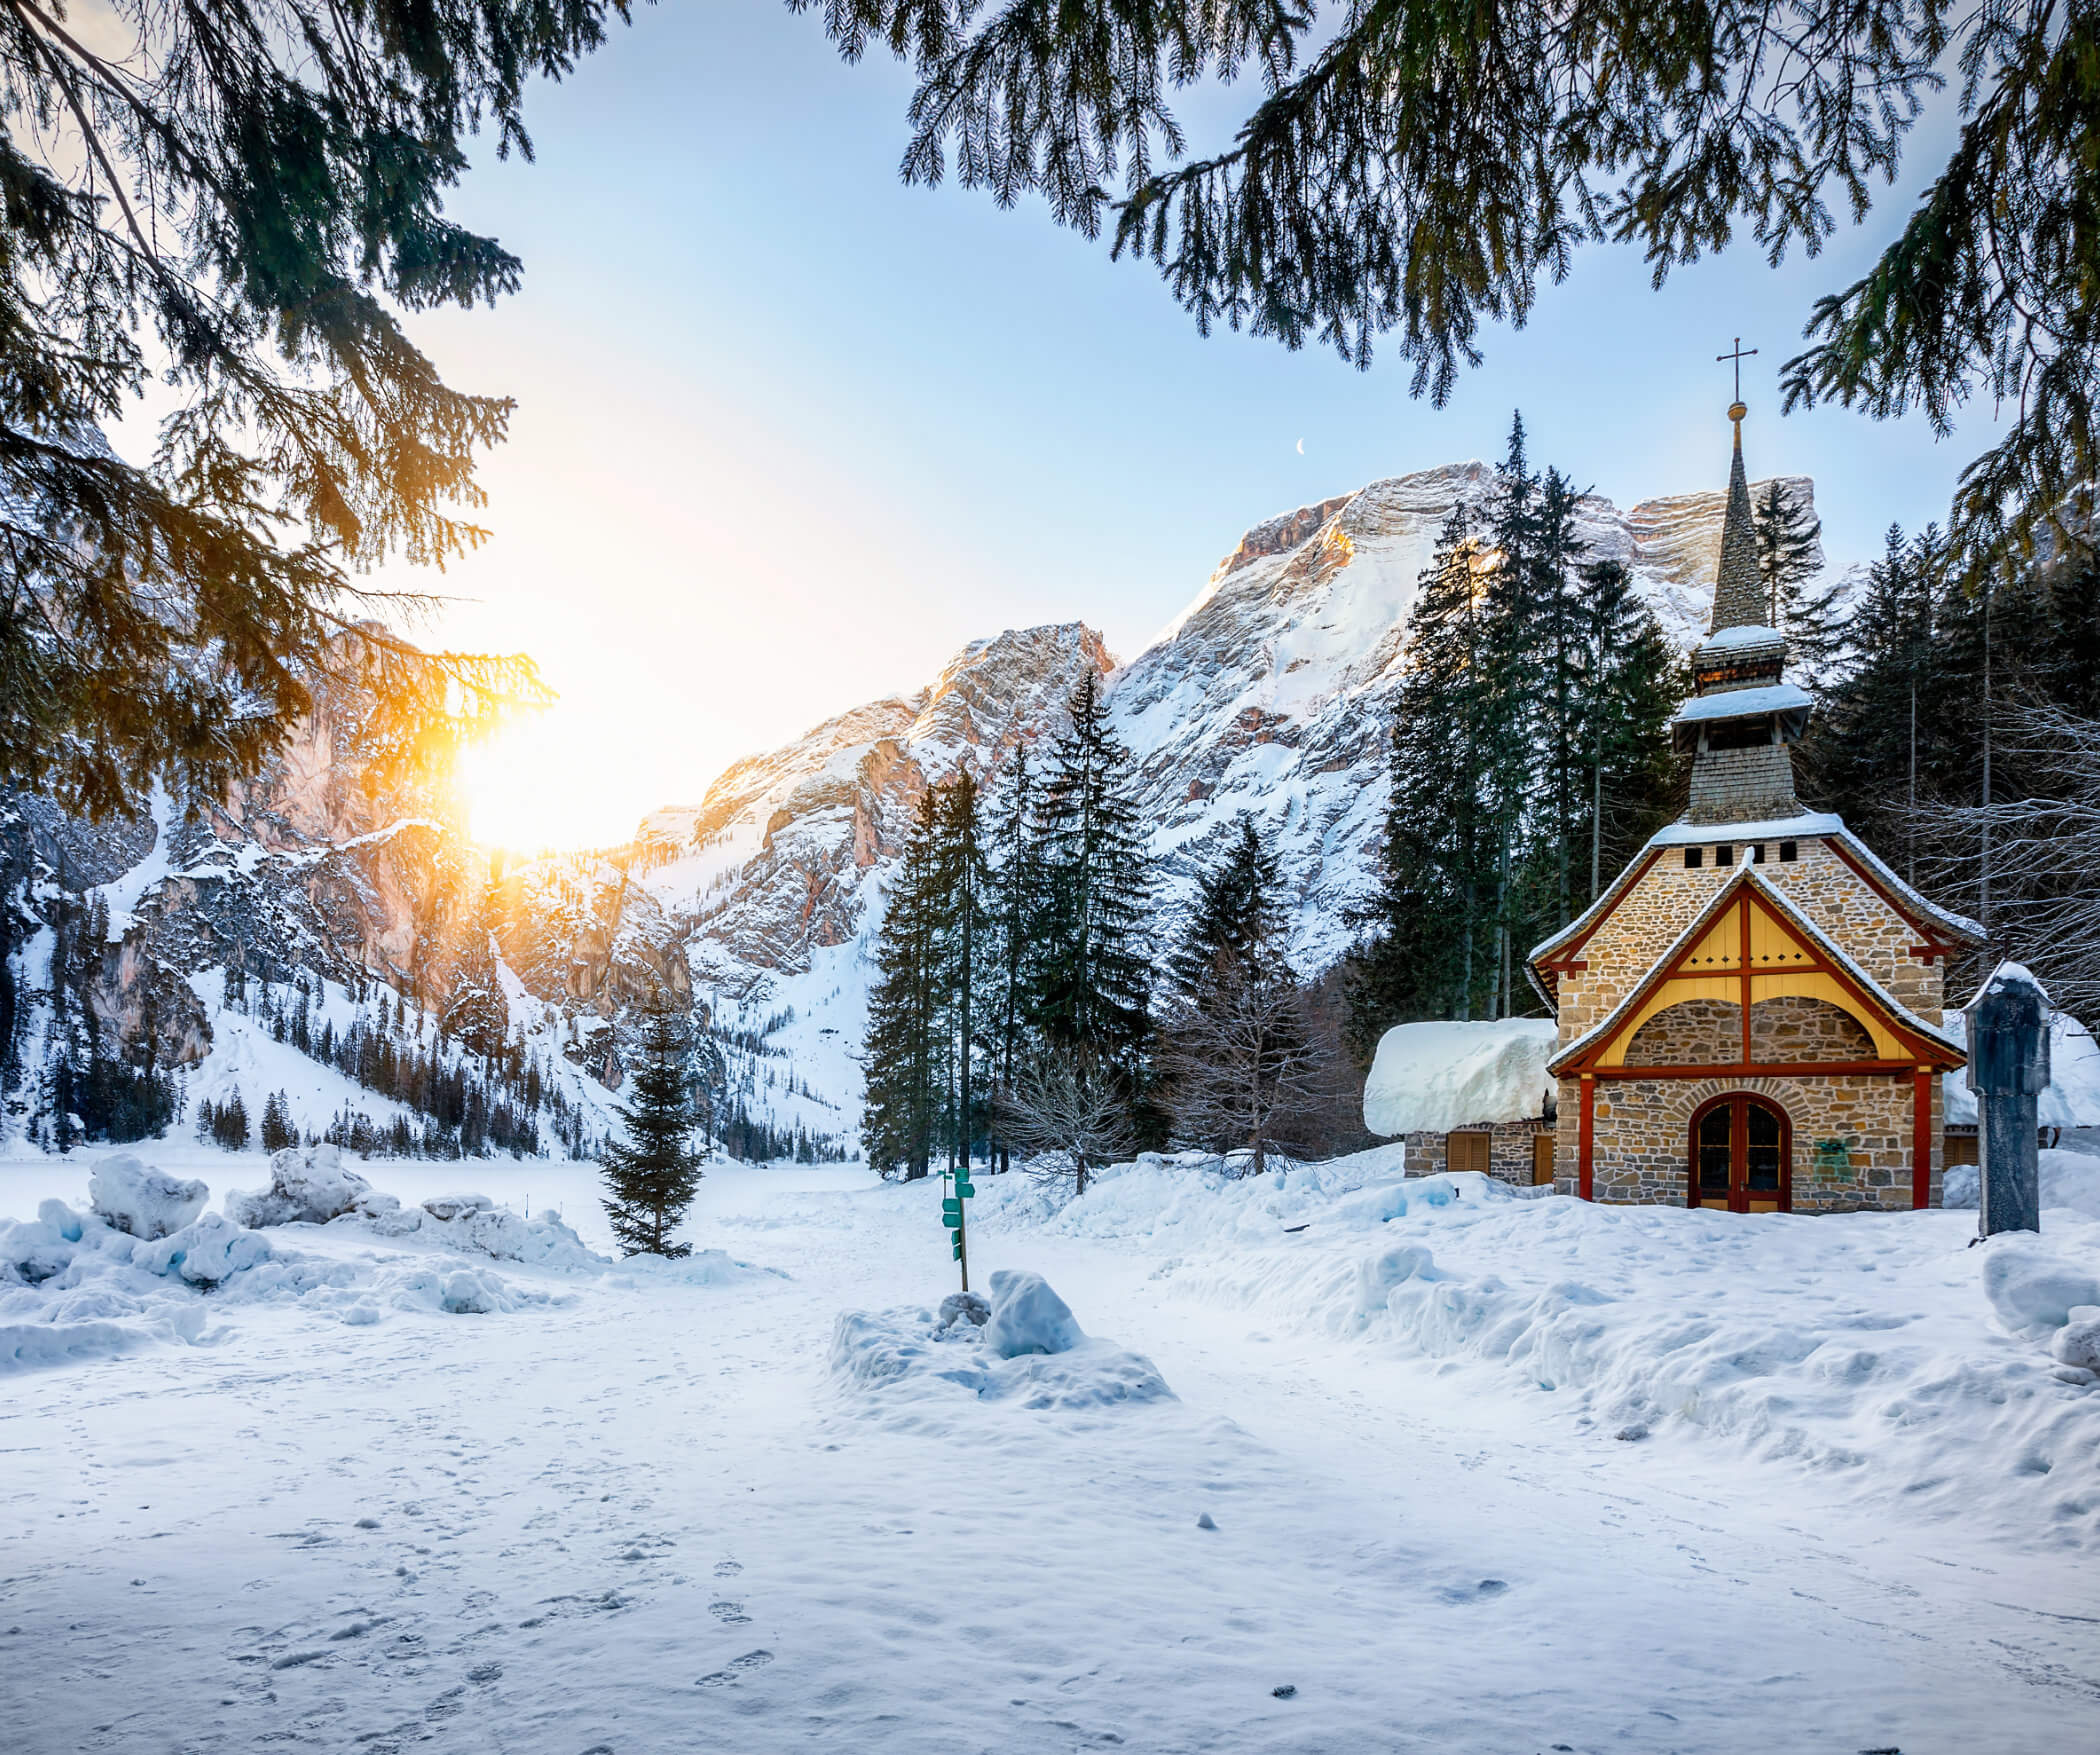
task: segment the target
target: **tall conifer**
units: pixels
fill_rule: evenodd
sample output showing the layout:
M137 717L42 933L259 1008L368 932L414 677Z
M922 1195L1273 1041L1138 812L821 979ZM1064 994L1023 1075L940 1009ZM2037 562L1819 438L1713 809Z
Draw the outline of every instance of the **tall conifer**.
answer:
M691 1246L670 1241L703 1178L699 1157L691 1148L694 1119L690 1064L691 1039L685 1016L660 993L652 996L644 1011L640 1059L632 1074L632 1096L616 1111L624 1137L608 1140L601 1153L601 1174L608 1191L603 1203L617 1243L625 1253L679 1258L688 1254Z

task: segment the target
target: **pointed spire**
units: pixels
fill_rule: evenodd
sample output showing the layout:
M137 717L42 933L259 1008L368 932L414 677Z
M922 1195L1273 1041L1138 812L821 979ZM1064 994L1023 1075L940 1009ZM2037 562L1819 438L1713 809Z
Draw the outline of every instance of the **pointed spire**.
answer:
M1734 426L1733 453L1710 632L1717 633L1728 627L1765 625L1768 619L1765 594L1757 560L1753 517L1742 450L1741 423L1748 410L1739 400L1727 411Z

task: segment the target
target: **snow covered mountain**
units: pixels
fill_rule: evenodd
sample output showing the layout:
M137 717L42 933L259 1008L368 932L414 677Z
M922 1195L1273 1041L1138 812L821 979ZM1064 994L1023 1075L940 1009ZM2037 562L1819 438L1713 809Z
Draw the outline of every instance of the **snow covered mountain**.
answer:
M108 919L90 946L74 921L69 950L110 1052L193 1073L197 1092L241 1090L252 1111L285 1074L246 1014L228 1014L218 994L229 963L274 984L306 981L315 1028L345 1029L373 981L419 1001L416 1029L509 1026L577 1112L598 1113L623 1081L632 1006L653 991L701 1002L739 1100L756 1121L845 1143L858 1125L860 1039L884 882L924 788L965 762L995 792L1016 748L1043 735L1084 668L1107 676L1111 712L1136 755L1153 837L1163 927L1173 926L1199 869L1242 810L1272 835L1296 903L1295 956L1311 972L1341 957L1372 888L1386 793L1384 739L1418 582L1453 505L1485 501L1495 475L1477 461L1404 476L1274 518L1248 531L1184 612L1134 659L1118 667L1097 633L1075 622L972 641L923 689L840 712L784 747L733 763L693 805L654 811L626 846L489 867L446 797L371 784L355 691L329 698L265 776L193 822L161 794L136 824L81 825L35 797L0 798L1 1027L14 1045L15 1086L2 1137L34 1109L23 1080L48 1044L51 957L70 910ZM1717 492L1658 498L1622 511L1599 497L1581 502L1578 527L1593 556L1620 559L1671 635L1688 647L1703 631L1724 511ZM387 1106L325 1066L297 1107L305 1128L354 1103L386 1122Z

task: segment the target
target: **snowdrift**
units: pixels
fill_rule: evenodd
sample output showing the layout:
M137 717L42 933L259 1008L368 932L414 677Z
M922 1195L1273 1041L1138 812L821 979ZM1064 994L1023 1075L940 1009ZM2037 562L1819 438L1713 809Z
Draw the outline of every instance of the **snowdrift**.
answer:
M1488 1177L1462 1173L1402 1181L1395 1147L1349 1159L1232 1182L1162 1158L1116 1167L1079 1199L1060 1202L1018 1177L981 1180L971 1220L982 1233L1036 1228L1125 1243L1165 1258L1157 1276L1171 1292L1275 1325L1353 1337L1457 1368L1486 1369L1556 1397L1587 1429L1627 1442L1698 1435L1764 1461L1806 1464L1863 1492L1978 1522L2017 1537L2100 1543L2100 1221L2067 1206L2047 1206L2042 1236L2002 1238L1971 1250L1975 1221L1963 1212L1746 1217L1665 1207L1605 1207L1563 1197L1523 1198ZM2056 1188L2083 1188L2092 1159L2049 1153Z

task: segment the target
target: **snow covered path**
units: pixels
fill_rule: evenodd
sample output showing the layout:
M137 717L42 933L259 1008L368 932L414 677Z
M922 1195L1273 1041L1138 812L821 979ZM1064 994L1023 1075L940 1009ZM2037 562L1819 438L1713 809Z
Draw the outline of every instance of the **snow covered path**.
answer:
M1911 1528L1820 1492L1805 1471L1734 1460L1714 1437L1617 1445L1578 1430L1538 1394L1484 1393L1486 1374L1305 1333L1264 1334L1249 1313L1175 1295L1143 1249L1030 1231L982 1234L975 1265L1039 1268L1092 1332L1149 1354L1180 1400L1076 1413L847 1393L825 1375L836 1313L931 1299L947 1286L924 1189L882 1190L854 1169L716 1174L692 1233L792 1277L708 1287L572 1281L572 1303L482 1318L410 1313L351 1328L291 1305L241 1308L222 1341L0 1379L0 1724L24 1751L445 1750L573 1755L667 1751L1594 1751L2079 1751L2100 1745L2100 1614L2091 1558L2071 1550L1998 1557L1942 1518ZM29 1211L10 1172L0 1211Z

